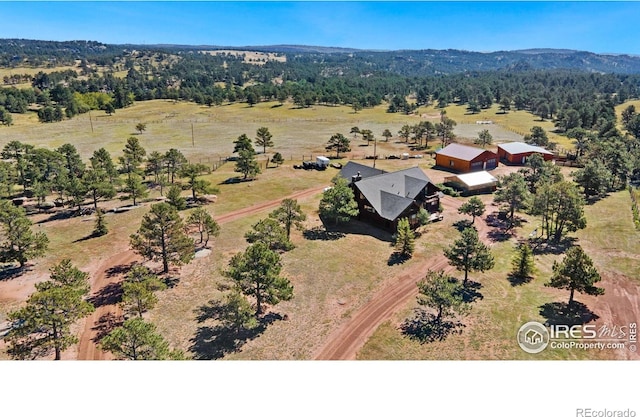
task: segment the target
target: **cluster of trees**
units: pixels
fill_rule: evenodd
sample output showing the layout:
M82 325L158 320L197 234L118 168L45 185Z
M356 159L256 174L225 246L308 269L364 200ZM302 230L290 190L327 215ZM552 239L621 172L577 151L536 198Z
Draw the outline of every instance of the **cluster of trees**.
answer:
M236 162L235 172L240 172L243 176L243 180L253 178L261 172L260 165L256 159L257 153L253 147L253 143L263 148L263 154L265 154L268 147L274 147L273 136L267 127L259 127L256 132L256 136L253 142L246 134L240 135L234 142L234 148L233 152L238 154ZM270 162L278 166L284 162L284 159L280 153L275 153L271 159ZM268 165L269 160L266 161Z
M282 301L290 300L293 296L293 287L290 281L281 275L282 264L279 252L290 250L294 247L290 240L291 227L301 228L306 216L297 201L290 199L284 199L278 208L269 214L268 218L262 220L252 226L252 230L246 233L245 237L250 244L244 252L235 254L231 259L225 274L234 284L230 293L226 295L223 319L233 325L237 332L243 328L248 329L256 326L258 318L264 314L267 305L275 305ZM246 297L251 297L256 301L253 308Z
M65 144L53 151L16 141L9 142L2 150L1 154L4 161L0 161L0 176L3 180L3 186L0 190L1 195L10 196L15 185L21 186L24 192L34 193L41 207L46 208L50 203L45 203L46 198L53 194L57 201L79 208L89 199L97 211L99 201L112 199L120 192L135 205L148 194L147 188L143 183L146 176L151 176L152 182L161 186L173 185L180 194L183 188L174 182L177 177L187 179L186 186L192 193L192 199L196 199L199 193L218 192L209 182L198 177L204 173L209 172L209 168L201 164L190 164L178 149L171 149L164 154L154 151L148 155L136 137L129 137L119 159L119 168L114 162L110 154L103 148L96 150L86 164L82 159L73 144Z

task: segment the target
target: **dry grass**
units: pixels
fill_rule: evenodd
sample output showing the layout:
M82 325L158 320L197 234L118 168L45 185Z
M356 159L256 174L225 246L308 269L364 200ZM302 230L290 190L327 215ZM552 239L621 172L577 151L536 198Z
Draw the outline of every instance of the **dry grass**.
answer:
M452 335L443 341L421 344L402 335L398 327L405 318L410 316L417 305L415 299L394 316L392 320L381 325L359 353L358 359L408 360L437 359L443 360L480 359L612 359L613 352L549 349L534 356L521 351L516 343L515 336L519 327L529 320L545 321L539 312L539 306L549 302L566 300L567 292L544 287L552 272L551 268L554 260L559 260L561 256L551 254L535 256L537 270L534 281L520 286L512 286L506 278L511 268L509 263L514 251L514 241L493 244L492 250L496 259L496 265L494 269L475 278L484 285L481 290L484 298L474 304L470 315L463 320L465 326L461 334ZM630 210L620 210L630 205L628 192L621 191L585 209L588 227L576 234L580 243L590 255L599 271L623 274L637 282L640 271L638 233L633 227ZM537 219L525 216L528 221L519 231L521 236L527 236L538 223ZM589 296L580 300L588 304L593 301Z

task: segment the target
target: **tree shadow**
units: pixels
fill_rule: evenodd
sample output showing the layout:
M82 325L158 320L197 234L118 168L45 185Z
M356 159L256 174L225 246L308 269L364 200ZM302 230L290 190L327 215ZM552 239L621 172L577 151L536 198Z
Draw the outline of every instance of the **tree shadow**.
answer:
M180 280L179 276L170 276L168 275L164 277L163 281L167 288L173 288L177 286L180 281Z
M122 315L118 316L111 312L102 315L95 324L92 330L96 331L96 336L91 340L95 343L98 343L108 334L114 329L121 326L124 322L124 318Z
M487 233L487 237L493 242L504 242L509 240L515 236L516 235L512 232L499 229L493 229Z
M531 239L531 245L532 251L534 255L541 255L550 254L559 255L563 254L566 250L573 246L578 239L574 237L566 237L557 242L552 240L547 240L540 238L535 239Z
M41 224L53 221L69 219L69 218L77 216L77 210L71 210L65 209L67 210L61 210L56 212L50 216L35 223L37 224Z
M467 282L458 293L462 296L462 298L465 303L471 303L484 298L482 294L479 290L482 288L482 284L475 281L467 280Z
M107 278L112 278L115 276L121 275L127 273L136 263L135 261L128 264L123 264L114 266L107 269L105 271Z
M270 325L279 320L287 320L286 315L284 317L277 313L270 312L258 319L258 325L250 329L242 327L238 329L218 324L211 326L202 326L198 328L195 335L190 341L192 344L188 350L194 354L193 358L197 360L214 360L222 358L227 354L240 351L243 345L261 335ZM224 306L221 302L211 300L207 305L201 306L196 309L198 323L203 323L208 320L218 318Z
M400 327L403 334L411 339L419 341L422 344L445 340L449 335L461 333L464 326L461 322L457 322L444 320L439 322L434 314L425 311L421 309L415 309L414 317L406 319Z
M508 275L507 279L510 283L512 287L514 287L526 284L532 281L533 280L533 276L521 276L512 272Z
M453 225L459 232L461 232L467 228L472 226L473 224L471 220L466 219L462 219L455 222Z
M584 304L580 302L574 301L570 304L563 302L554 302L543 304L540 308L540 315L544 317L546 320L545 324L550 325L562 324L569 325L581 325L598 319L600 317L592 311Z
M329 241L338 240L346 236L345 233L335 230L331 231L324 228L320 226L317 226L310 229L303 230L303 237L308 240L320 240Z
M26 265L23 267L11 265L0 266L0 281L10 280L21 276L27 272L31 271L34 268L30 265Z
M392 266L402 264L404 263L411 258L411 257L396 251L390 255L390 256L387 262L387 266Z
M90 302L97 308L107 305L111 305L116 304L122 301L122 297L123 293L122 286L120 282L113 282L101 288L95 295L91 296L88 300Z

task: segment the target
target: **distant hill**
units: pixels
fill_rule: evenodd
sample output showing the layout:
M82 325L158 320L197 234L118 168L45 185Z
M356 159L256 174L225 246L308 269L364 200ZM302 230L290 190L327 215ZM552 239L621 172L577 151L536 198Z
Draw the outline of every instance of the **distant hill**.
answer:
M321 62L328 68L334 67L340 70L346 67L371 71L390 72L405 76L419 76L482 71L514 71L562 69L602 73L635 74L640 73L640 57L621 54L599 54L583 51L544 48L512 51L478 52L449 49L445 50L426 49L422 50L377 51L348 48L299 45L269 45L236 47L209 45L138 45L134 44L120 45L109 45L91 41L76 41L60 42L18 39L0 39L0 66L9 66L26 61L35 65L53 61L66 62L75 59L109 60L118 55L124 55L132 49L143 50L158 50L177 53L188 51L226 49L271 52L292 55L310 62Z

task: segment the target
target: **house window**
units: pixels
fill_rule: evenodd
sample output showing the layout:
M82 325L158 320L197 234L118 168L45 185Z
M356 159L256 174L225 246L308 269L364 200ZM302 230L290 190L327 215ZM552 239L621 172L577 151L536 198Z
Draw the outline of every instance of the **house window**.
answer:
M452 168L454 166L454 162L455 161L451 160L450 159L449 164Z

